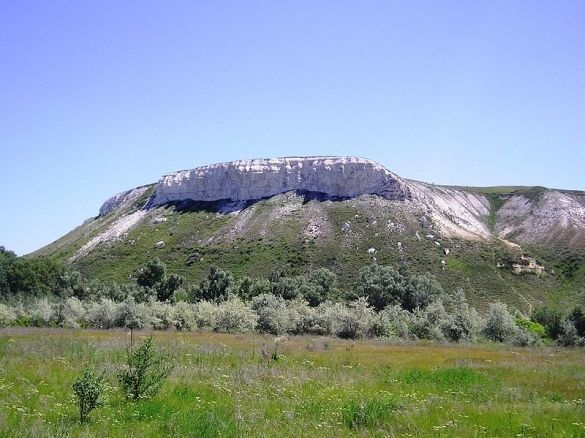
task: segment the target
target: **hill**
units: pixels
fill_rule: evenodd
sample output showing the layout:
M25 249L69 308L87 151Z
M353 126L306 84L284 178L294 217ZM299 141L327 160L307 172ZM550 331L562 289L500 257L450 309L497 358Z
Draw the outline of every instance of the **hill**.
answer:
M163 176L157 183L125 191L107 200L100 209L97 217L90 219L55 242L33 253L31 257L46 256L69 263L91 278L125 281L150 258L159 257L173 271L195 282L214 264L231 271L237 276L264 276L278 270L292 275L326 266L337 274L341 289L350 289L360 267L373 262L405 266L416 272L432 272L447 289L463 288L475 306L498 299L525 309L544 302L570 304L583 299L585 284L585 193L536 187L450 187L403 179L371 160L353 157L294 157L278 159L238 161L207 166Z

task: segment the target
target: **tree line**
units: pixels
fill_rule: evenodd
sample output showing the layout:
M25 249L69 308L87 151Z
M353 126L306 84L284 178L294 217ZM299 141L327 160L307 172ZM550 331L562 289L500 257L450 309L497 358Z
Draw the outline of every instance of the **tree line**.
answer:
M567 346L585 344L585 314L579 306L566 312L546 307L537 308L529 316L498 302L489 304L487 312L481 315L468 303L462 290L447 293L432 274L411 273L407 269L375 264L365 266L359 271L355 282L349 290L339 289L336 274L325 268L320 268L303 275L291 276L280 270L274 270L265 278L244 277L237 279L228 271L212 266L206 276L197 284L188 284L183 276L168 272L166 265L158 259L150 260L135 273L131 282L122 284L84 279L77 271L68 269L49 259L37 258L20 258L0 246L0 321L0 325L26 325L109 328L116 327L167 329L173 327L179 330L207 329L226 332L257 331L276 334L302 334L331 335L346 338L389 337L457 342L482 339L524 345L553 342Z

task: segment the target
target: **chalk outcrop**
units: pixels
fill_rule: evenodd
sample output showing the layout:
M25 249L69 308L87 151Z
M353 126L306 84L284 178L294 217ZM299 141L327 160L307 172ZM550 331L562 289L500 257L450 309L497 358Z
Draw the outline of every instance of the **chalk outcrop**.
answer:
M215 201L219 200L244 201L260 199L291 191L314 192L337 198L351 198L363 195L372 194L393 200L403 200L411 198L410 190L405 182L382 166L370 160L356 157L293 157L291 158L244 160L199 167L195 169L181 171L166 175L158 182L155 194L149 205L155 206L167 203L187 200L200 201Z
M115 210L128 208L142 196L151 186L142 186L119 193L113 196L105 201L100 208L99 212L99 216L105 216L111 212Z
M574 248L585 248L585 196L583 192L553 190L542 188L514 188L510 192L496 191L491 197L498 196L501 204L494 203L480 190L439 186L401 178L374 161L356 157L289 157L285 158L243 160L209 165L164 175L156 184L125 191L110 198L100 207L99 218L113 221L102 234L94 236L80 248L80 252L87 252L98 243L120 238L158 206L186 201L205 202L222 201L213 206L219 214L237 213L246 210L240 221L252 215L247 209L255 201L285 194L295 197L295 192L320 194L319 199L342 200L362 197L371 199L367 201L390 210L399 209L409 217L416 217L421 227L412 234L419 240L427 239L440 248L442 238L461 238L469 240L490 241L499 239L509 245L519 244L543 244ZM332 229L332 224L321 218L312 218L305 234L315 236ZM340 227L345 236L350 236L360 228L357 214L354 221L345 221ZM285 215L294 208L287 198L280 200L283 206L274 206L274 216ZM154 226L167 220L158 213L149 219ZM387 228L390 232L400 232L403 225L389 222ZM374 218L367 220L367 227L376 227Z

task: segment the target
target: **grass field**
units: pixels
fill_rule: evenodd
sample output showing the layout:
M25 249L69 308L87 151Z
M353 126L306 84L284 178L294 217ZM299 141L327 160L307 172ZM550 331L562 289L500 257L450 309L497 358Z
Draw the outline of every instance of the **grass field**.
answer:
M376 341L347 341L329 338L293 337L276 341L271 337L201 333L153 332L157 349L170 355L177 366L159 394L151 399L133 403L125 401L114 375L124 362L129 336L125 331L108 331L8 328L0 331L0 437L93 436L295 436L585 436L585 353L582 349L532 348L422 344L397 345ZM105 406L92 412L89 424L79 425L71 384L87 364L107 372L109 382ZM151 333L135 333L135 338L143 338Z

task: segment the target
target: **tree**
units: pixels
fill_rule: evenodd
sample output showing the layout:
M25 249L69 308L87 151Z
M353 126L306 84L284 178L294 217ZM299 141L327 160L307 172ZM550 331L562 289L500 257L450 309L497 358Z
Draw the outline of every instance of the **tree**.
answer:
M382 310L388 305L401 304L407 286L406 279L399 271L390 266L381 266L376 264L372 264L363 268L359 271L358 281L356 289L356 293L357 297L365 297L371 305L378 311Z
M553 339L557 339L561 334L563 329L562 328L563 315L560 311L543 306L538 308L533 311L531 318L532 320L541 324L545 327L546 334L549 338Z
M157 300L162 302L167 301L173 301L174 295L177 290L182 286L185 281L184 277L177 274L172 273L168 277L164 278L162 282L158 284L156 288L157 294Z
M166 265L157 258L148 261L145 266L141 269L136 276L136 281L138 285L147 288L153 288L162 282L163 282L166 277Z
M307 280L301 276L293 276L291 277L281 277L277 282L272 284L273 294L279 296L286 300L291 300L297 298L301 293L301 288Z
M402 307L407 310L412 311L416 309L423 309L433 302L437 300L445 294L440 284L433 275L429 273L424 273L426 274L412 276L408 281L406 286L403 291L401 301Z
M585 337L585 314L580 306L576 306L569 315L568 319L572 322L576 329L578 337Z
M148 261L146 265L139 271L136 277L137 284L142 287L142 291L137 297L139 301L147 301L151 295L155 295L157 300L162 302L167 301L172 301L175 293L183 284L185 280L184 277L174 273L167 276L167 270L166 265L157 258Z
M57 295L64 298L74 297L80 299L87 299L91 294L91 290L88 288L79 272L75 270L70 270L66 269L60 276L58 280Z
M15 253L11 251L6 250L4 246L0 246L0 297L6 297L11 294L11 287L9 278L9 274L12 270L15 262L17 258Z
M196 296L194 297L196 301L200 300L204 300L220 302L227 300L234 282L232 274L228 271L224 271L215 266L211 266L208 277L201 281L199 287L195 292Z
M0 247L0 297L6 297L10 295L21 294L30 297L35 297L53 294L58 290L58 280L64 270L63 265L51 259L43 257L33 258L24 258L18 257L11 251L6 250L4 247Z
M238 296L245 301L249 301L256 296L263 294L267 294L271 293L272 286L269 280L265 278L255 279L245 276L239 283L237 290Z
M315 307L321 303L333 298L337 293L337 279L336 274L325 268L321 268L309 274L308 283L301 289L301 293L308 302L310 306Z

